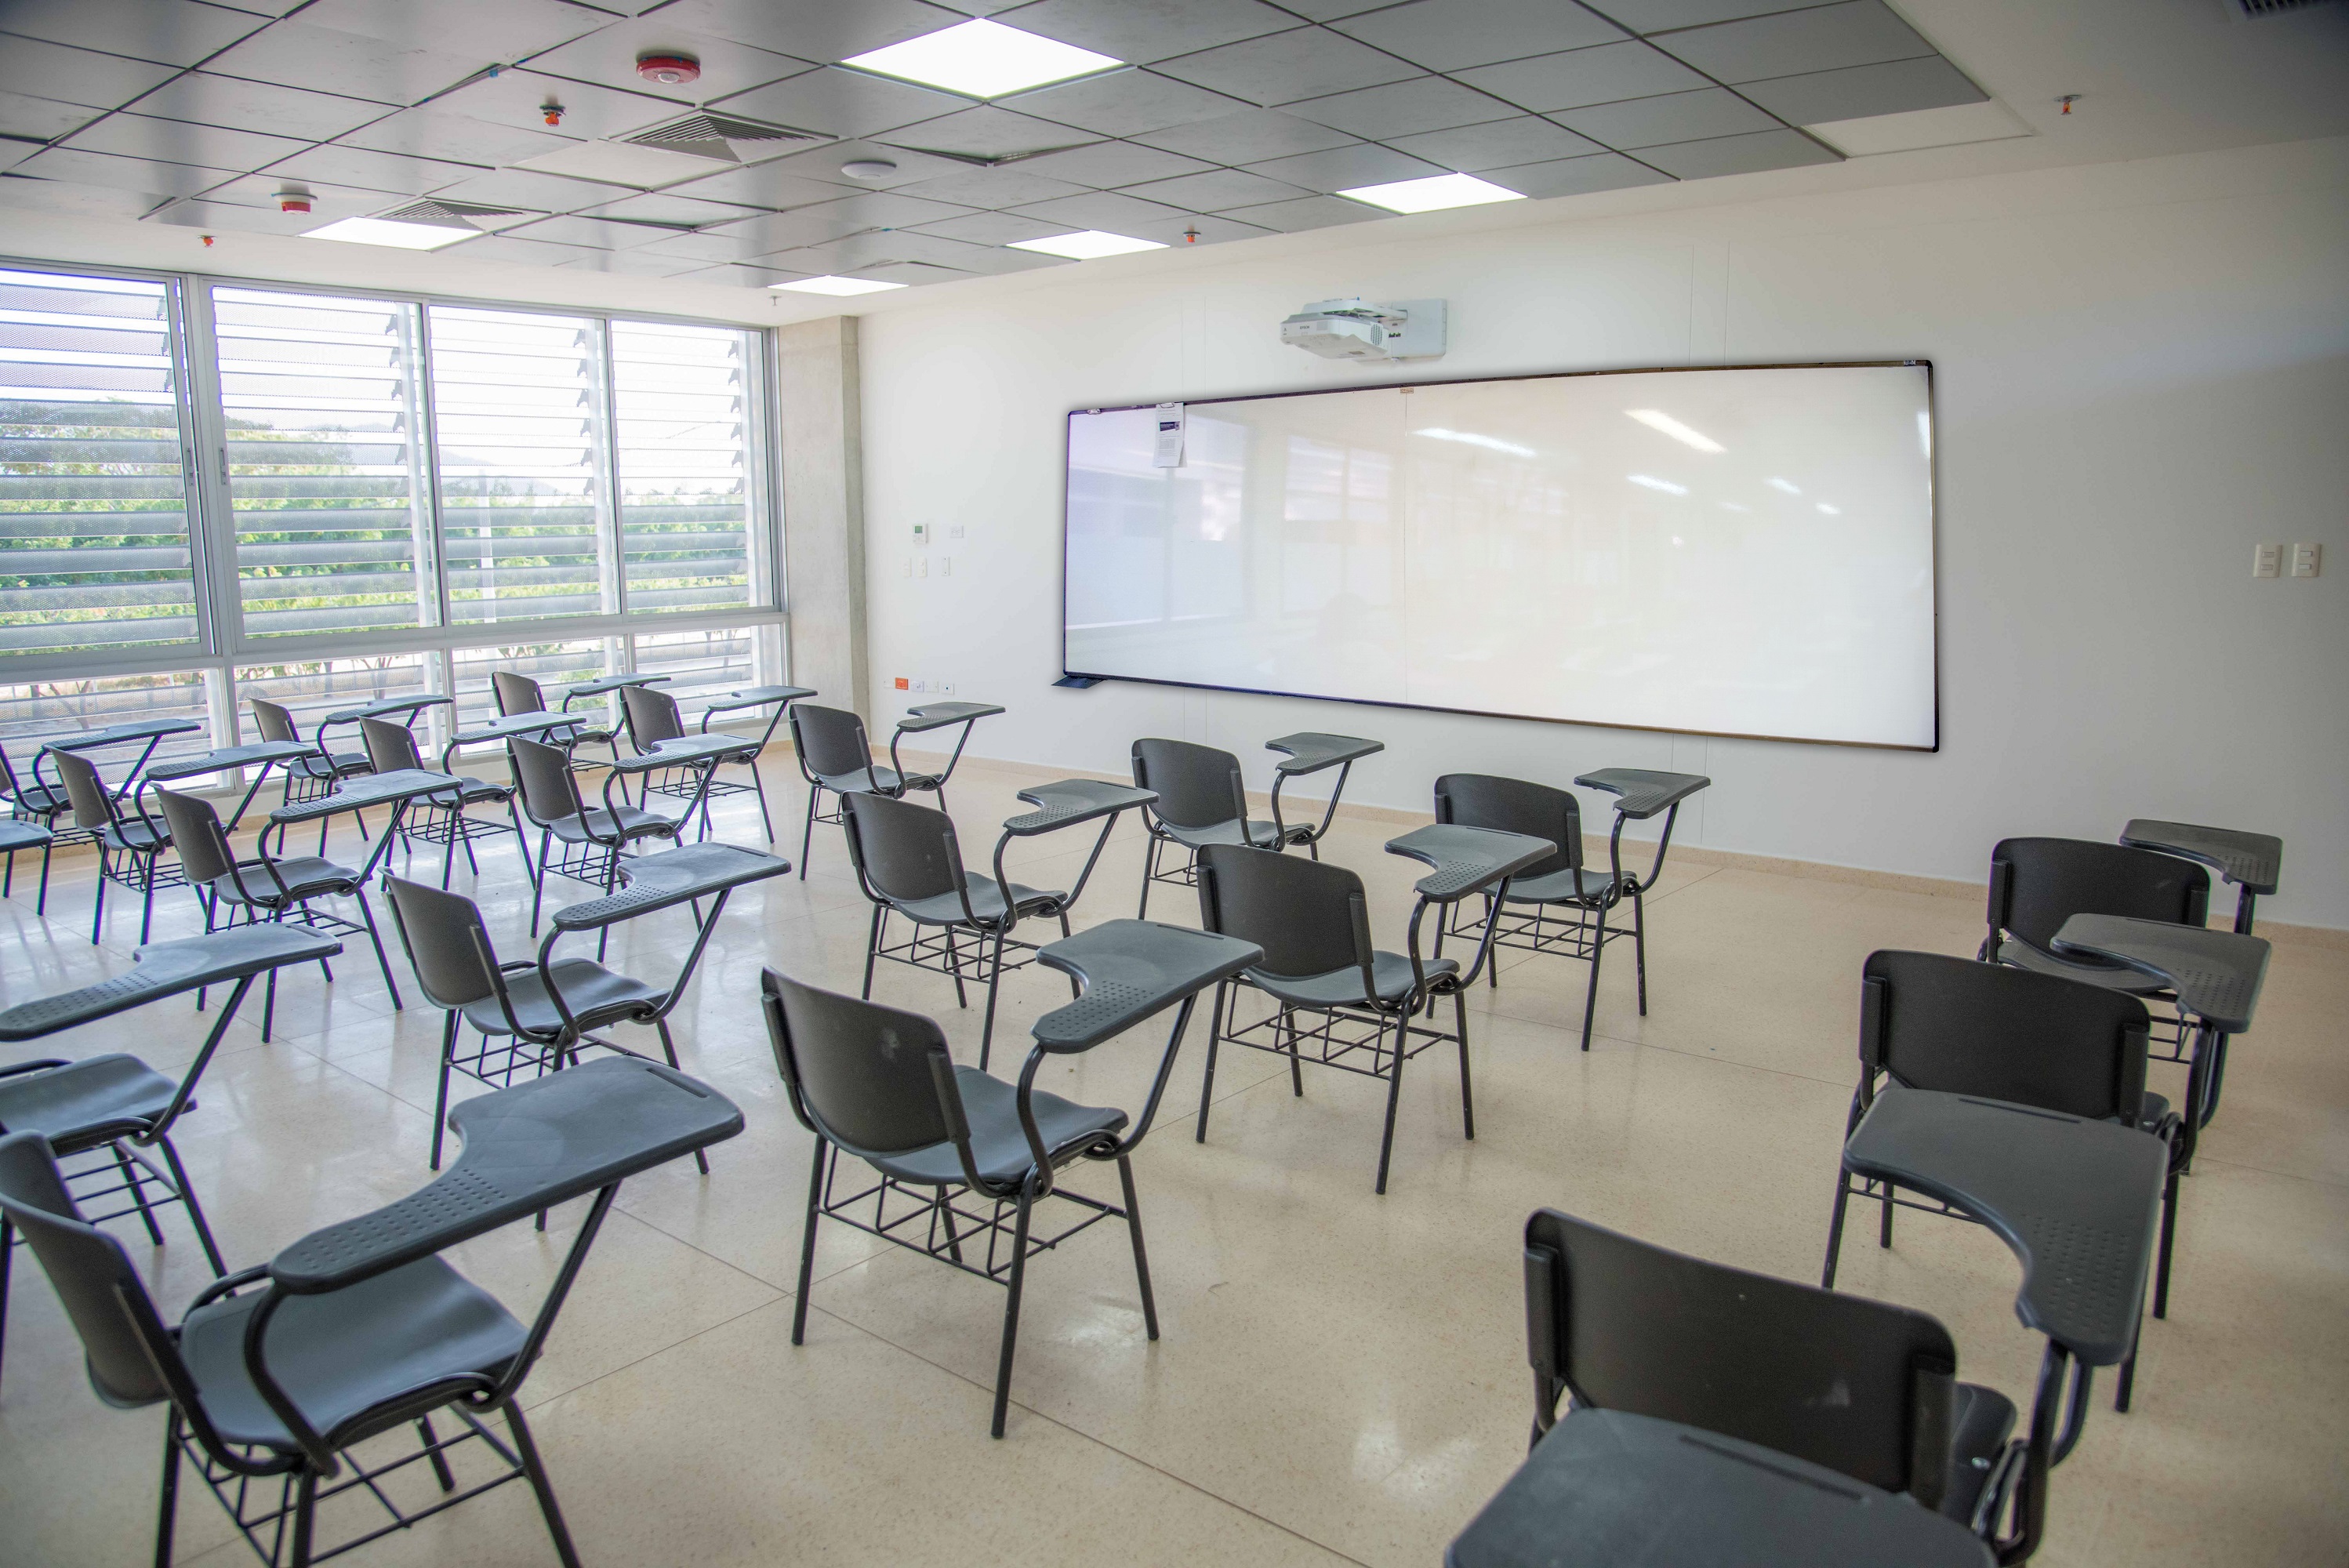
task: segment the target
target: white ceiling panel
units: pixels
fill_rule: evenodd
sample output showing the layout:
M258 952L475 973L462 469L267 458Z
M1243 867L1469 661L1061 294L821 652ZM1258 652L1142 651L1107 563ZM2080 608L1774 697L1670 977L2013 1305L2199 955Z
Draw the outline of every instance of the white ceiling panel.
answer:
M1447 71L1534 55L1586 47L1620 40L1627 33L1593 12L1565 0L1415 0L1334 23L1336 30L1433 70Z
M403 47L440 49L509 63L554 47L612 23L611 13L562 0L315 0L299 13L304 23L378 38Z
M1361 144L1250 165L1251 171L1323 193L1370 185L1421 178L1447 172L1441 166L1381 147Z
M993 168L970 168L896 188L901 194L978 209L999 210L1083 192L1085 186L1026 171L1019 162Z
M152 207L159 198L151 195L111 187L26 177L12 172L0 174L0 207L59 212L78 216L135 219Z
M997 101L999 106L1107 136L1129 136L1219 117L1247 108L1240 100L1143 69L1106 72L1072 82L1009 96Z
M657 21L780 53L832 63L958 24L966 18L957 13L915 0L679 0L653 13Z
M1912 112L1984 101L1987 96L1949 60L1938 56L1802 75L1745 84L1739 90L1759 105L1795 125L1807 125Z
M64 145L92 151L241 170L255 170L305 150L304 141L215 126L205 126L125 112L109 115L73 135Z
M629 187L520 169L505 169L468 174L450 183L432 188L431 194L447 200L544 212L565 212L621 199L634 193Z
M264 26L268 19L251 13L185 0L8 0L0 8L0 28L10 34L181 67L192 65Z
M740 205L696 199L666 192L634 194L601 204L572 209L583 215L684 226L694 226L736 222L760 214Z
M140 114L315 141L329 139L385 115L387 107L377 102L193 70L173 77L130 106Z
M893 144L923 150L985 158L1000 158L1068 148L1094 140L1091 133L990 106L983 106L889 131L885 139Z
M1225 215L1276 232L1295 232L1388 217L1393 215L1334 195L1317 195L1288 201L1242 207Z
M1369 139L1379 140L1506 119L1520 112L1512 105L1441 77L1426 76L1408 80L1290 104L1284 112Z
M314 147L270 166L266 172L408 195L420 195L486 171L477 166L336 144Z
M1143 143L1212 162L1234 165L1347 146L1356 139L1345 133L1278 110L1250 109L1211 119L1180 125L1135 137Z
M59 138L94 119L102 110L93 107L66 103L48 98L8 91L0 91L0 136L26 139L44 142ZM16 150L19 157L29 155L36 148L27 147Z
M815 63L695 32L664 21L668 12L616 24L530 59L530 69L559 77L642 92L680 103L698 105L805 72ZM673 86L646 82L636 75L636 60L647 54L681 56L697 61L700 74L695 82Z
M15 174L145 193L156 197L191 196L233 178L242 170L216 169L54 147L37 153L16 166Z
M616 251L634 249L661 240L678 237L679 231L670 227L604 219L563 215L541 219L507 230L514 237L534 241L574 244Z
M1296 16L1258 0L1039 0L1012 11L996 13L995 19L1004 25L1086 48L1121 61L1143 64L1293 28L1298 25Z
M1381 51L1320 28L1301 28L1160 62L1157 68L1164 74L1253 103L1269 107L1423 75L1421 70Z
M1098 189L1108 189L1203 171L1213 166L1207 162L1148 146L1112 139L1019 161L1021 170Z
M208 71L264 82L283 83L398 106L411 105L458 84L482 68L486 62L475 55L419 47L402 47L360 35L313 26L297 19L277 22L206 63Z
M1797 131L1785 129L1643 149L1639 158L1684 181L1837 161L1838 155Z
M1671 177L1622 153L1600 153L1481 170L1480 177L1530 198L1544 199L1585 194L1601 191L1671 182Z
M1189 215L1178 208L1113 191L1092 191L1083 195L1030 205L1019 210L1018 215L1064 224L1066 231L1097 230L1120 234L1133 234L1137 225L1178 222Z
M1595 154L1605 150L1599 144L1538 116L1521 116L1508 119L1392 139L1388 145L1453 170L1467 172Z
M1772 118L1724 88L1714 88L1660 96L1560 112L1555 118L1567 127L1618 150L1629 150L1670 143L1781 129Z
M438 104L398 112L345 136L343 144L409 156L496 166L578 145L576 140L539 130L481 121L439 108Z
M978 246L1003 246L1064 232L1064 226L1047 220L1030 218L1001 211L984 211L920 227L920 232L967 242Z
M1633 41L1538 57L1459 72L1460 79L1526 109L1544 113L1676 91L1695 90L1713 85L1704 76L1646 43Z
M1305 189L1237 169L1223 169L1127 187L1124 193L1199 212L1213 212L1240 206L1295 199L1311 193Z
M488 124L545 132L573 139L615 139L679 114L682 107L668 99L555 77L530 70L511 69L468 83L434 99L426 112L463 115ZM562 107L558 126L544 126L544 107L551 104Z
M176 75L175 67L26 38L0 37L0 90L103 108L117 108Z
M971 106L968 98L858 72L828 67L714 101L713 108L837 138L866 138L904 126L941 117Z
M1658 46L1725 84L1735 85L1747 81L1933 56L1936 50L1879 0L1849 0L1837 4L1666 34L1653 39Z

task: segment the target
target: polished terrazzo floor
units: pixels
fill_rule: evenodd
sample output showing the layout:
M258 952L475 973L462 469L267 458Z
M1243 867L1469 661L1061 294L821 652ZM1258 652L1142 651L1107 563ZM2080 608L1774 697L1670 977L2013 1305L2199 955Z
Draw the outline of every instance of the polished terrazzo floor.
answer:
M1406 1076L1389 1195L1371 1193L1383 1086L1337 1073L1309 1073L1301 1101L1273 1057L1226 1052L1208 1142L1193 1143L1204 1032L1186 1046L1157 1128L1134 1158L1164 1338L1145 1340L1124 1237L1103 1224L1032 1264L1007 1439L986 1435L1002 1296L996 1288L833 1226L822 1236L806 1346L788 1344L810 1142L783 1099L755 1003L761 965L853 991L867 919L835 830L820 830L812 873L739 895L678 1018L683 1064L742 1104L749 1130L713 1150L707 1179L684 1161L628 1182L524 1398L585 1563L1430 1563L1522 1457L1531 1400L1523 1352L1518 1228L1542 1204L1737 1265L1816 1280L1855 1057L1858 966L1877 946L1972 952L1981 902L1727 867L1677 854L1650 907L1651 1014L1637 1016L1627 946L1610 951L1591 1053L1577 1051L1583 967L1520 954L1471 1004L1479 1138L1461 1140L1457 1073L1432 1052ZM2187 1187L2170 1319L2147 1327L2134 1413L2115 1415L2104 1387L2077 1453L2056 1472L2043 1563L2340 1563L2349 1542L2349 950L2291 940L2279 944L2256 1030L2236 1044L2223 1107ZM422 1182L441 1016L415 995L396 1014L368 958L351 951L328 988L313 970L284 978L273 1043L247 1008L177 1136L233 1268ZM30 1258L19 1251L0 1392L0 1563L67 1565L139 1563L150 1555L162 1414L106 1409L88 1392L72 1334ZM2013 1318L2016 1264L1980 1228L1906 1215L1890 1253L1854 1232L1842 1286L1931 1311L1952 1330L1964 1376L2027 1400L2040 1343ZM0 911L0 1001L16 1002L127 968L137 913L118 903L93 951L86 861L61 872L43 923L24 878ZM525 1489L512 1486L368 1548L354 1562L537 1565L555 1561ZM551 1278L585 1201L557 1212L545 1236L520 1225L461 1248L457 1264L525 1316ZM126 1048L172 1071L202 1039L198 1016L177 1001L32 1047L0 1048L0 1061ZM1156 1026L1044 1068L1039 1082L1072 1099L1138 1106L1159 1057ZM1395 823L1346 817L1329 853L1365 876L1379 943L1400 946L1416 866L1381 852ZM1032 772L967 763L951 801L975 865ZM165 1213L166 1247L130 1246L172 1317L210 1275L182 1219ZM528 890L509 845L485 855L480 896L507 957L524 956ZM975 1059L979 1012L957 1013L945 978L885 967L876 996L941 1017L965 1059ZM1133 913L1142 842L1129 819L1080 906L1079 925ZM611 962L649 978L674 969L689 932L679 912L625 929ZM1066 986L1034 969L1006 980L997 1070ZM210 1498L191 1489L181 1504L181 1561L248 1561ZM1073 876L1085 850L1075 835L1019 846L1014 875L1035 884ZM754 841L757 816L739 799L721 809L721 837ZM159 935L191 928L192 895L163 893ZM1188 894L1159 889L1153 913L1193 922ZM1113 1171L1083 1166L1071 1184L1113 1197Z

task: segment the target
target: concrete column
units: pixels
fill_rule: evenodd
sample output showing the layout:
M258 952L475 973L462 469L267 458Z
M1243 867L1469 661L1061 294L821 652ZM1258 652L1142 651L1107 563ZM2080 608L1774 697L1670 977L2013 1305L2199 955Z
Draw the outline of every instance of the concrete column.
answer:
M859 371L855 318L843 316L794 324L776 329L779 366L777 404L791 682L818 689L821 703L867 715L868 698Z

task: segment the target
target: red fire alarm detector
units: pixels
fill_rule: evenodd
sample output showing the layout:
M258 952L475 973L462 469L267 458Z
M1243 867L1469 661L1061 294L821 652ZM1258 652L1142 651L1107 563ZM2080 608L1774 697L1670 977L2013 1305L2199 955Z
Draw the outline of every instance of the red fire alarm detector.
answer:
M288 191L278 193L281 212L307 214L312 211L311 197L307 192Z
M692 83L700 77L700 69L698 60L690 56L663 53L650 53L638 57L636 64L636 74L643 79L662 86L678 86Z

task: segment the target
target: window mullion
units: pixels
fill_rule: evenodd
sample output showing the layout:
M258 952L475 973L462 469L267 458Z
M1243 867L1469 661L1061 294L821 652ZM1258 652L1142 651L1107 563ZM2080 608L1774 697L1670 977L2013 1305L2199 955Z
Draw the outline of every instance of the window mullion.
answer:
M601 427L597 450L599 469L596 485L604 500L598 524L603 532L602 569L604 606L607 614L626 614L626 580L622 498L620 489L617 381L613 351L613 335L609 320L599 318L593 325L597 338Z
M227 468L226 418L210 294L203 278L186 275L175 281L181 303L174 327L182 335L182 359L187 367L183 395L191 464L186 476L191 508L191 544L195 564L200 639L209 654L226 658L243 645L242 609L234 541L235 522ZM233 731L222 744L233 744Z

